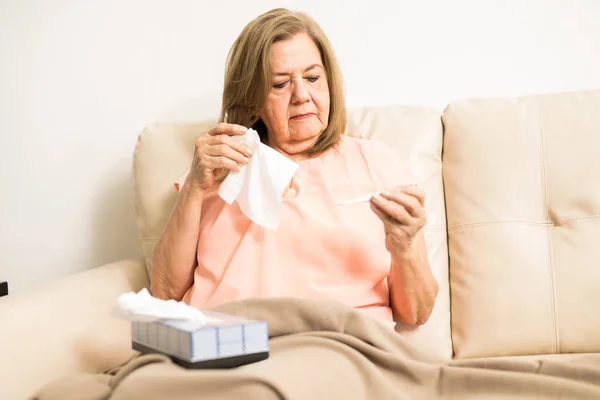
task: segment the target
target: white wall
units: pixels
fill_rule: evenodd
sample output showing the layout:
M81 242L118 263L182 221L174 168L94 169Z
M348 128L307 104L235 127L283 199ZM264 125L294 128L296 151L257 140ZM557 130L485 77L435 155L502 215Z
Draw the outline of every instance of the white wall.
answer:
M0 281L8 279L12 294L54 278L139 254L130 180L131 155L138 134L145 125L159 121L187 121L217 116L225 55L238 33L249 20L272 7L284 6L307 11L319 21L334 44L345 75L348 105L387 104L417 104L442 109L448 102L462 97L511 95L575 89L600 88L600 2L595 0L564 0L356 1L290 0L286 1L110 0L4 0L0 2Z

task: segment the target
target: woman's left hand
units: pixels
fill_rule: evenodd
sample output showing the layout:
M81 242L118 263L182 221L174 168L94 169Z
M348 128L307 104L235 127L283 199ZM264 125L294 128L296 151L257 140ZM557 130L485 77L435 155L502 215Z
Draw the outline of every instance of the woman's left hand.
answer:
M418 232L422 229L426 222L426 212L424 207L425 199L425 192L416 186L412 185L410 186L398 186L373 196L370 203L372 209L384 223L384 228L386 236L386 247L391 254L396 256L400 256L404 255L412 249L413 242Z

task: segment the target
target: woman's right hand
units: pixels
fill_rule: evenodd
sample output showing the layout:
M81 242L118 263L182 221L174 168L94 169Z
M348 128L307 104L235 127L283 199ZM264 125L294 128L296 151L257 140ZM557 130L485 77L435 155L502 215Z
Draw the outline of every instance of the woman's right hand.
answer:
M247 128L240 125L225 123L219 123L216 127L203 133L196 139L194 155L186 184L189 184L195 188L204 191L210 188L214 183L216 177L223 173L224 170L239 171L239 167L248 163L253 153L252 149L247 145L242 143L241 136L247 132Z

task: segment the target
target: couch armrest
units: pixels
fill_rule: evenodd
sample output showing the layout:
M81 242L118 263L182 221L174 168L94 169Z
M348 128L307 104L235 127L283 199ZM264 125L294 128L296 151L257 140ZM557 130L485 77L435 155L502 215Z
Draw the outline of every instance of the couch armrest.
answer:
M135 354L131 349L129 322L110 315L119 295L126 292L135 291L148 286L148 277L144 262L140 259L119 261L56 280L39 286L26 292L0 298L0 387L0 399L20 399L29 397L42 385L69 374L80 372L98 373L122 363Z

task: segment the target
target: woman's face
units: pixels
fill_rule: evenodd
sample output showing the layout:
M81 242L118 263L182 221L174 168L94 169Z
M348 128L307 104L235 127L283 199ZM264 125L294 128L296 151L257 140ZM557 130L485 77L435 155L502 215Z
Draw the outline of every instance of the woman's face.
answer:
M276 42L271 46L271 58L273 73L271 89L259 114L268 129L268 145L293 159L299 159L298 155L312 146L328 125L330 100L327 77L318 48L311 38L306 33L299 33L289 39Z

